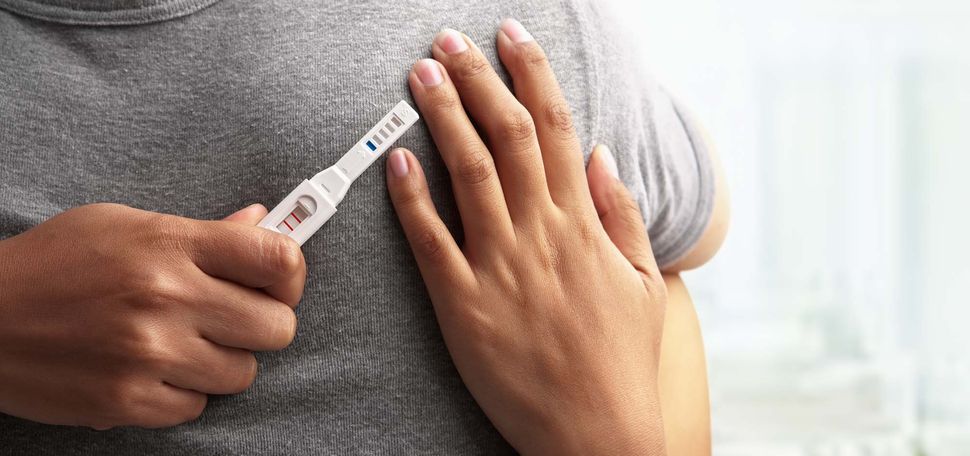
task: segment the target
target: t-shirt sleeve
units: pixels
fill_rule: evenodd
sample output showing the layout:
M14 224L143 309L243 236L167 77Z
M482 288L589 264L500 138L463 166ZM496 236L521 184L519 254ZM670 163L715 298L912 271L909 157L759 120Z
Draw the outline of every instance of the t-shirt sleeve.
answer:
M622 33L608 10L599 1L578 4L582 38L588 40L589 64L587 77L591 87L592 122L587 152L597 143L609 146L616 159L621 178L636 198L643 214L657 261L661 267L669 266L691 250L700 239L710 221L714 203L715 179L711 158L698 123L644 68L637 59L635 43Z

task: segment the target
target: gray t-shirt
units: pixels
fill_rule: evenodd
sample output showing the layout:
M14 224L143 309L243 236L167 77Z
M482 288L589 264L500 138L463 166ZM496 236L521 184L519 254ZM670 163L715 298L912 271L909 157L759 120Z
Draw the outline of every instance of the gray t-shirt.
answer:
M402 3L367 0L0 0L0 239L16 235L71 207L96 202L115 202L149 210L203 219L218 219L254 201L271 207L304 179L330 165L397 101L410 98L405 77L414 60L428 56L432 36L444 26L463 30L496 62L493 36L502 17L518 17L546 49L575 113L575 123L587 153L596 142L610 145L616 155L621 175L640 201L660 263L669 264L695 244L709 220L714 189L711 165L691 119L636 63L629 43L597 2L577 0L413 1ZM356 182L334 218L304 246L309 273L296 341L283 352L260 354L261 374L253 387L241 395L213 397L200 420L162 431L125 428L102 432L79 428L46 426L0 414L0 454L504 454L512 452L466 391L443 344L426 291L390 203L382 170L370 169ZM425 166L431 189L445 221L460 236L460 227L445 170L426 129L419 124L399 142L413 150Z

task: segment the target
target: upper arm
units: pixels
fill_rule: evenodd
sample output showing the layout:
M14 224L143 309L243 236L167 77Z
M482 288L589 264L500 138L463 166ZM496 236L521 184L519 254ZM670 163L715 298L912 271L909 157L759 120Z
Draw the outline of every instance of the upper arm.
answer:
M589 70L586 109L592 114L587 151L595 144L607 144L615 155L620 178L638 201L658 264L664 272L676 272L699 266L716 254L726 232L728 214L727 193L722 172L711 143L700 124L689 111L656 80L630 46L615 46L615 43L629 43L609 7L598 2L580 2L586 10L582 23L588 28L586 35L597 38L588 42Z
M642 94L642 106L632 108L643 110L636 114L640 123L635 129L612 128L602 133L599 141L612 146L615 153L621 178L637 199L642 212L657 262L663 272L674 273L699 267L711 259L719 249L725 238L730 216L729 195L722 167L713 144L700 124L663 89L648 87Z
M668 292L658 376L658 383L668 454L687 456L709 456L711 452L711 423L705 352L698 318L691 298L680 276L665 274L664 279Z

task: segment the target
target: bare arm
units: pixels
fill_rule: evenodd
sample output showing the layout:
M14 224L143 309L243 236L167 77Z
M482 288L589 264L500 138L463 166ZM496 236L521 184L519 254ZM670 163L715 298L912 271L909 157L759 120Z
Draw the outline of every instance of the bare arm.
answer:
M715 198L711 219L699 242L681 259L674 264L664 269L664 278L668 291L668 302L664 326L658 381L665 428L665 434L669 454L696 456L707 456L711 454L711 436L709 391L707 377L705 353L699 320L691 298L679 272L698 268L712 259L724 242L730 222L730 201L728 188L717 150L706 131L702 137L706 143L715 172Z
M664 279L667 287L668 295L658 375L660 399L668 454L688 456L706 456L711 454L710 412L705 354L699 322L692 300L681 278L677 275L665 274Z

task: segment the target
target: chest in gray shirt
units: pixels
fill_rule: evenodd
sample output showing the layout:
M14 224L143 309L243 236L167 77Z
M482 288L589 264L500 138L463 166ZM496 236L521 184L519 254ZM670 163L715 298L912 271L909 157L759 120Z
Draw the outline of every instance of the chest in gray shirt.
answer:
M598 6L579 1L414 2L263 0L0 0L0 239L15 235L70 207L96 202L112 202L195 218L219 218L255 201L271 206L305 178L331 164L398 100L409 99L405 74L416 59L427 56L434 32L446 26L467 32L494 59L493 36L501 18L519 18L546 48L574 110L575 122L588 151L595 142L609 144L617 155L621 175L640 200L660 263L670 263L695 243L707 223L714 186L709 165L691 122L662 89L636 67ZM237 396L212 397L204 415L195 422L164 430L118 429L106 432L40 425L0 414L0 454L503 454L512 452L465 390L443 345L426 292L388 199L382 171L369 170L350 191L336 216L304 248L309 274L296 341L283 352L260 355L261 375L251 390ZM436 203L452 230L461 231L445 171L427 131L419 125L402 138L424 164Z

